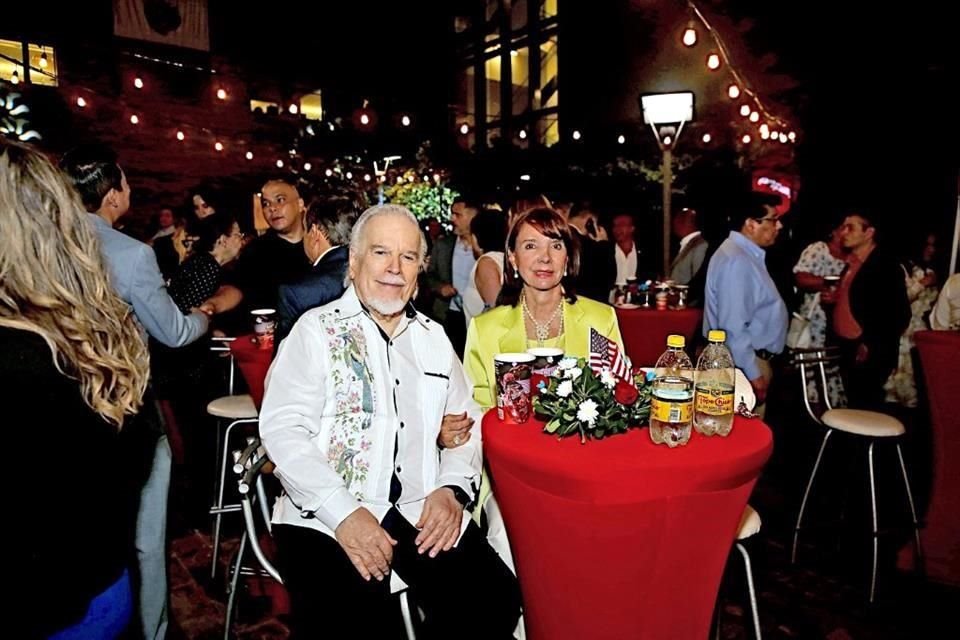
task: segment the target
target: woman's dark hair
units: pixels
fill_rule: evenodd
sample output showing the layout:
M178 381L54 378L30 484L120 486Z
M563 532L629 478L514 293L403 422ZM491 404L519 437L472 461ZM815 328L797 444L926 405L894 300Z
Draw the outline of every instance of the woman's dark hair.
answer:
M187 237L192 239L191 250L194 255L202 253L209 253L213 248L220 237L230 235L237 220L227 214L217 212L201 220L193 219L188 222L186 230Z
M471 219L470 231L476 238L480 249L484 252L503 250L506 242L507 231L506 224L506 218L503 212L493 209L483 209Z
M515 252L517 239L522 225L529 225L541 234L549 238L562 241L567 251L568 258L566 271L561 280L564 295L570 303L575 303L577 298L574 284L580 268L580 249L578 241L571 232L566 220L555 210L545 207L538 207L522 212L513 222L507 235L506 248L507 254ZM519 301L523 285L522 279L515 274L508 261L504 263L504 283L498 298L498 304L515 306Z

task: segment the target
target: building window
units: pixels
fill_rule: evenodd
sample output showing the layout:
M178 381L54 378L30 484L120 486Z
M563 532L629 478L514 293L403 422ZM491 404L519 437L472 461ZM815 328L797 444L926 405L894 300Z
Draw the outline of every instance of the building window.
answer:
M28 43L25 47L23 42L0 39L0 80L19 83L26 82L37 85L52 86L58 86L58 72L56 54L54 47L40 44ZM26 56L29 65L23 64Z
M317 90L312 93L303 96L300 101L300 112L306 119L319 121L323 119L323 106L322 102L321 91Z
M279 113L279 106L277 103L268 101L252 99L250 101L250 108L251 112L258 113L275 115Z

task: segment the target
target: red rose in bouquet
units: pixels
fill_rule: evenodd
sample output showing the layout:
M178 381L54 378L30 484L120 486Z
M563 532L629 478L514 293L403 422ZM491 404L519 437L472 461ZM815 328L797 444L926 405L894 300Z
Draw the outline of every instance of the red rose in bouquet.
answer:
M613 390L614 399L623 406L629 406L636 402L639 396L639 393L635 385L622 380L618 380Z

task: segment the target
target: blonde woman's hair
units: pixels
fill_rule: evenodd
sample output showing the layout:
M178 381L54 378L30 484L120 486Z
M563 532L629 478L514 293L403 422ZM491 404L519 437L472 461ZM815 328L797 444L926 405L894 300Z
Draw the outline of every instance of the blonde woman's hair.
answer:
M97 413L119 429L127 416L139 411L148 379L149 354L128 305L112 290L100 252L100 242L80 200L66 176L38 152L25 145L0 139L0 325L36 333L47 342L58 371L79 381L83 399Z

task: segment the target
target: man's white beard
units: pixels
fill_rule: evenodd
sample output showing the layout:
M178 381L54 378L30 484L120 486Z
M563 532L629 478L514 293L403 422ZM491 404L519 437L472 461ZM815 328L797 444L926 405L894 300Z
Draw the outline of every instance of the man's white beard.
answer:
M371 298L365 301L366 305L378 314L387 317L394 316L402 312L407 303L401 299L384 300L375 298Z

